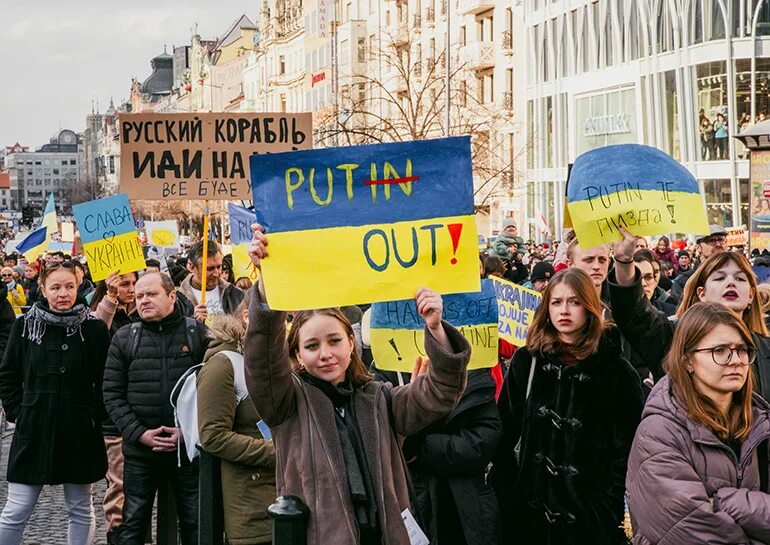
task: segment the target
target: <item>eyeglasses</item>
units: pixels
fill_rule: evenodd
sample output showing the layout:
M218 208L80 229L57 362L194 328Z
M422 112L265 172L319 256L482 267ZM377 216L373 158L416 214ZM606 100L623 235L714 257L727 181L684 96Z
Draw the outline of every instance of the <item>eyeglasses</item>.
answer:
M756 351L754 347L746 346L739 346L734 348L726 345L719 345L712 347L692 350L693 353L700 352L711 352L713 361L718 365L724 366L729 364L732 360L733 352L743 365L748 365L754 362L756 358Z
M726 243L726 237L722 236L717 236L715 237L708 237L702 240L702 242L711 246L724 246Z
M11 273L2 273L4 274L0 274L0 277L11 277L14 275Z

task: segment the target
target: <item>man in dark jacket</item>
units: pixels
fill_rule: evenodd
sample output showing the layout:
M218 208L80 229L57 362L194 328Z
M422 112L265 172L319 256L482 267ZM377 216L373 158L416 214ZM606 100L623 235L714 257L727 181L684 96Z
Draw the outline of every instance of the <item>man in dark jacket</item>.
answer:
M141 321L121 328L113 337L104 377L104 401L111 418L123 435L125 503L123 509L120 543L127 545L142 545L151 522L153 501L162 479L169 479L175 491L183 545L197 544L197 524L198 476L197 463L190 463L180 445L180 432L175 426L173 410L169 400L172 389L182 375L192 366L201 363L207 344L205 328L194 320L186 319L175 306L176 296L173 283L166 274L152 273L141 277L135 286L136 302Z
M244 295L242 291L222 278L223 262L223 256L218 244L214 241L208 241L206 271L202 271L203 251L203 240L192 246L188 254L187 268L192 273L180 283L179 290L195 305L194 318L203 324L209 316L221 314L233 315L243 299ZM206 278L206 303L201 305L201 294L202 280L204 273Z

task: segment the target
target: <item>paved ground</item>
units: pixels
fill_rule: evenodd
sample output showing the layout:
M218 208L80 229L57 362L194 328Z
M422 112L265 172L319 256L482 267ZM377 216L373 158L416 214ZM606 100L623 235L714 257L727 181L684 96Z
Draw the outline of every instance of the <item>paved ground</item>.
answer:
M24 536L23 545L67 545L67 513L61 486L48 486L43 489L37 506L27 526ZM102 501L105 489L105 481L101 481L94 484L93 488L94 504L96 523L95 545L106 545L106 530L104 516L102 508ZM9 450L13 434L13 430L5 430L0 437L0 506L5 505L7 490L6 470Z

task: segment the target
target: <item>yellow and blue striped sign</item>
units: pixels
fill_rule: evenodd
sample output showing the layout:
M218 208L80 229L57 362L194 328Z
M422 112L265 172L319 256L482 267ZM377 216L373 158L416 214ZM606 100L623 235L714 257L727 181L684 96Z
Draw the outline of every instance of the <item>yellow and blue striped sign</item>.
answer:
M571 169L567 190L568 213L582 247L590 248L623 238L619 229L624 228L636 236L650 236L669 233L704 234L709 232L708 221L697 181L685 167L657 148L633 144L606 146L580 155Z
M73 212L77 223L85 254L93 280L97 281L105 279L113 270L123 274L140 270L146 267L144 256L137 234L127 195L121 194L88 202L73 206Z
M268 299L272 308L287 310L315 308L411 298L420 287L428 287L444 294L479 291L478 255L469 136L444 139L315 150L252 156L250 160L255 210L268 235L269 255L262 267Z
M252 282L256 283L259 277L259 272L253 264L248 254L248 250L252 236L251 225L255 220L255 214L246 208L228 202L228 212L230 223L230 238L232 246L233 274L233 282L243 277L249 278Z
M374 304L372 308L371 323L371 346L375 364L379 370L411 372L417 356L426 357L424 346L424 322L417 311L415 300L401 300ZM445 295L443 319L459 329L472 346L470 369L493 367L498 361L498 304L493 283L489 280L482 280L480 292Z

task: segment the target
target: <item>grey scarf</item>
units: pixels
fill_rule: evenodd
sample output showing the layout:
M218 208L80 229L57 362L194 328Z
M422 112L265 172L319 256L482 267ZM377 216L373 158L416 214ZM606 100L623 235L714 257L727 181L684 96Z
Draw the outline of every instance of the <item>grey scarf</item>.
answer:
M41 344L48 325L65 328L66 336L72 336L77 333L80 334L81 340L84 340L82 333L81 326L90 316L90 310L85 304L77 304L70 310L63 312L57 312L51 311L47 304L38 302L32 306L24 317L24 326L22 336L37 344Z

